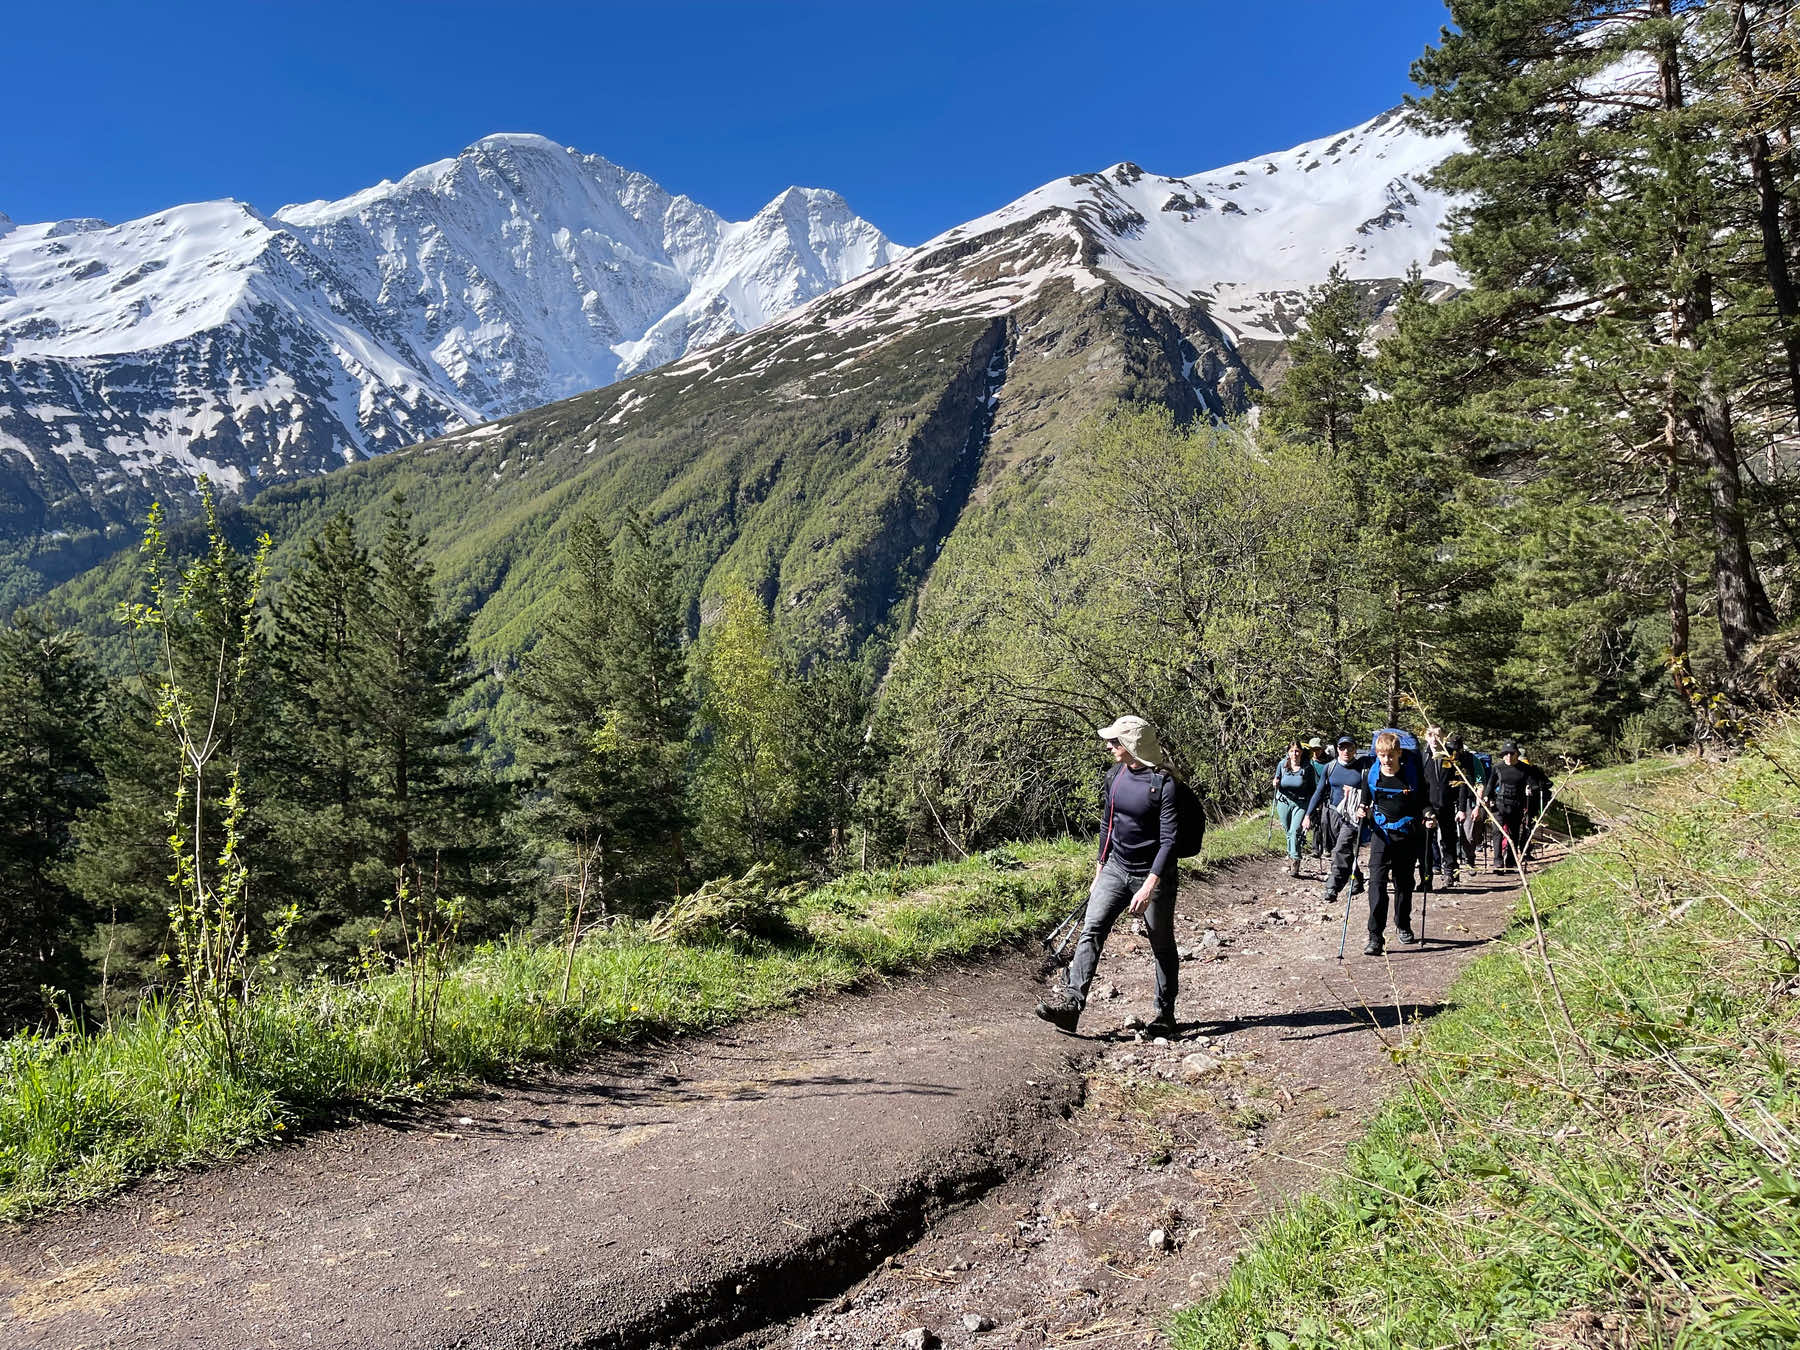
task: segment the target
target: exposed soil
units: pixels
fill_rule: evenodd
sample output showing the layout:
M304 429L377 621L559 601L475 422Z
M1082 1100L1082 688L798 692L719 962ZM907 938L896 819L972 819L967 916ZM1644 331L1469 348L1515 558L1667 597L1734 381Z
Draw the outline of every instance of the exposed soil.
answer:
M1090 1070L1084 1105L1064 1127L1058 1156L941 1222L922 1240L810 1316L743 1337L733 1348L815 1346L1161 1344L1169 1315L1217 1283L1255 1227L1288 1197L1323 1183L1391 1086L1396 1072L1389 1051L1438 1010L1456 972L1506 926L1517 892L1512 878L1482 874L1430 897L1426 943L1417 949L1391 942L1387 959L1361 957L1367 911L1356 901L1344 961L1337 960L1344 908L1322 909L1317 880L1288 878L1285 864L1259 861L1183 889L1176 933L1184 951L1180 1038L1146 1043L1132 1025L1153 1006L1149 943L1120 927L1102 960L1096 991L1079 1029L1101 1055Z
M1075 1038L1035 1021L1034 956L1023 952L804 1007L793 1014L597 1061L583 1071L493 1092L404 1119L335 1129L218 1169L142 1184L114 1202L0 1235L0 1344L44 1347L299 1346L437 1347L892 1344L921 1326L950 1344L1152 1340L1171 1306L1189 1301L1227 1266L1250 1224L1332 1168L1391 1078L1385 1046L1436 1009L1455 971L1504 925L1513 891L1486 877L1432 902L1427 947L1363 959L1353 919L1348 960L1335 961L1342 910L1320 913L1315 880L1291 881L1275 862L1255 862L1183 888L1178 933L1184 947L1183 1034L1174 1044L1143 1044L1124 1022L1151 1005L1148 945L1121 926L1101 965L1096 997ZM971 1334L964 1314L992 1325Z

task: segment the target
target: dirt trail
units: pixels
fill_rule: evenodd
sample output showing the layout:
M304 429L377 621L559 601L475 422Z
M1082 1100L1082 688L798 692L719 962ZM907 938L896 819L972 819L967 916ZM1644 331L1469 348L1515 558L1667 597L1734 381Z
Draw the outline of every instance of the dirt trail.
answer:
M1366 910L1356 902L1345 961L1337 961L1343 909L1323 910L1316 879L1289 879L1284 864L1263 860L1182 890L1177 933L1184 952L1180 1037L1172 1043L1144 1043L1127 1022L1153 1002L1148 943L1140 937L1109 943L1095 987L1116 997L1091 1001L1079 1031L1102 1052L1089 1072L1085 1104L1064 1127L1058 1157L936 1224L923 1240L809 1316L741 1338L733 1347L871 1346L928 1345L1159 1345L1169 1315L1216 1284L1253 1231L1285 1198L1325 1182L1392 1085L1396 1074L1388 1050L1441 1008L1448 986L1465 964L1505 928L1518 893L1513 879L1481 874L1430 898L1426 946L1411 950L1391 943L1387 959L1361 957Z
M1140 1045L1120 1023L1150 1005L1147 947L1121 930L1102 963L1099 998L1074 1038L1031 1018L1033 960L1023 953L805 1007L794 1014L596 1062L583 1072L457 1102L405 1121L340 1128L212 1171L140 1185L117 1201L0 1236L0 1345L40 1347L473 1347L888 1343L917 1325L965 1341L964 1312L995 1323L980 1339L1035 1345L1079 1327L1147 1328L1227 1263L1245 1226L1335 1158L1387 1081L1385 1056L1362 1005L1428 1015L1467 956L1503 926L1511 891L1477 887L1433 902L1428 950L1335 962L1338 928L1317 915L1317 883L1288 881L1271 862L1182 889L1184 1038L1171 1046ZM1223 1066L1178 1088L1183 1057L1203 1048ZM1164 1125L1143 1107L1154 1091L1179 1108ZM1160 1222L1172 1250L1151 1252L1146 1233Z

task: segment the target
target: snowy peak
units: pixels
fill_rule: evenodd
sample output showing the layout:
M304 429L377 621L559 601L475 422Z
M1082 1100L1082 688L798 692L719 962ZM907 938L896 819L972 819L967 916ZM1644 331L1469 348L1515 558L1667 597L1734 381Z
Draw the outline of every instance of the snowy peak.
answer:
M1349 131L1272 154L1183 177L1158 176L1129 161L1051 182L997 210L939 235L890 267L873 271L791 319L835 328L920 322L927 317L1004 312L1055 279L1082 290L1117 282L1177 311L1202 306L1234 337L1281 340L1292 334L1296 297L1341 264L1353 280L1402 278L1416 262L1429 280L1459 282L1443 241L1451 199L1423 184L1424 175L1461 146L1457 140L1426 134L1398 108Z
M183 205L119 225L90 220L0 226L0 482L30 484L22 517L47 530L62 528L48 502L71 503L79 529L135 515L147 494L180 498L199 469L239 487L311 473L600 386L770 320L902 252L830 191L791 188L746 222L734 222L641 174L533 134L504 133L335 201L295 203L267 217L235 200Z

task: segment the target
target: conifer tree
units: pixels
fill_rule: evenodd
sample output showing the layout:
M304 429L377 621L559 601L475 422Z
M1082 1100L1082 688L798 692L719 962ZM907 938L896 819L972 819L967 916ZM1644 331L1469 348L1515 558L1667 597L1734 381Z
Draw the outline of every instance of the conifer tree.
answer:
M375 816L375 795L381 777L366 702L374 677L370 651L374 635L374 565L341 512L312 537L271 607L271 673L275 694L267 769L260 785L283 864L271 881L299 906L300 919L289 940L293 957L341 959L355 950L371 919L381 914L392 890L391 874Z
M375 772L370 804L372 819L381 836L391 884L401 884L410 873L428 877L443 867L462 877L473 859L496 835L498 803L481 777L468 743L473 729L456 716L457 700L476 680L467 654L467 618L442 612L423 538L414 534L403 494L396 493L384 514L384 531L371 561L369 630L362 663L368 682L361 701Z
M1366 326L1360 293L1340 264L1333 264L1326 281L1310 291L1301 328L1288 346L1289 365L1278 386L1261 398L1262 419L1271 436L1313 446L1335 461L1351 443L1357 419L1365 404L1368 362L1364 349Z
M523 758L533 771L537 796L523 812L528 830L554 844L567 864L564 880L577 924L610 908L653 906L682 887L687 715L679 621L667 564L641 521L632 520L615 548L595 518L584 514L571 527L562 582L538 644L522 664L516 687L526 703Z
M102 684L76 633L56 629L46 617L20 612L0 634L0 1035L46 1014L50 1001L66 1012L81 1005L91 973L80 946L92 921L90 909L70 886L66 871L73 849L72 827L79 814L96 806L104 793L97 756L102 730Z
M1671 537L1704 536L1710 551L1712 607L1728 672L1741 671L1751 646L1775 622L1751 544L1733 395L1761 359L1744 340L1757 305L1742 303L1721 283L1730 257L1743 251L1748 183L1716 111L1689 97L1705 80L1706 45L1689 40L1700 5L1662 0L1630 5L1598 0L1449 0L1454 28L1415 65L1414 78L1432 92L1419 105L1431 122L1463 133L1472 147L1439 170L1439 182L1466 195L1452 249L1481 292L1506 299L1495 345L1543 372L1538 404L1546 421L1590 430L1572 446L1594 466L1608 458L1642 489L1663 478L1662 490L1621 493L1640 512L1660 510ZM1683 671L1689 616L1682 546L1666 549L1673 663ZM1704 498L1702 521L1687 515L1691 486ZM1570 448L1560 427L1545 437L1552 454Z

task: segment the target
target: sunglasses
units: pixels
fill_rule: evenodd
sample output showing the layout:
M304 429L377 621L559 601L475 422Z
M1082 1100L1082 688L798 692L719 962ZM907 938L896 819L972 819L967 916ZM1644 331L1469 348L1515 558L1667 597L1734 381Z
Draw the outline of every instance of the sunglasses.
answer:
M1108 738L1105 743L1108 748L1119 748L1123 743L1117 738Z

